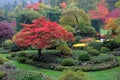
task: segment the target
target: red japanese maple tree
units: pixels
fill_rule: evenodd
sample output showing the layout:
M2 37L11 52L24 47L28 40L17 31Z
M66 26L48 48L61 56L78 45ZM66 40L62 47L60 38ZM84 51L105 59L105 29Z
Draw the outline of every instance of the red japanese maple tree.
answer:
M91 19L99 19L104 20L107 14L108 16L109 12L109 9L108 11L107 5L105 1L106 0L99 0L101 1L97 3L97 7L96 10L90 10L89 12Z
M43 17L42 17L40 18L39 18L35 20L32 21L32 24L22 24L23 28L24 27L20 32L15 35L14 40L17 44L19 46L23 47L27 47L31 46L37 48L39 52L39 58L41 54L41 49L55 44L53 44L56 40L60 39L58 40L73 41L74 39L73 34L69 32L68 32L61 26L55 22L52 22L47 20Z

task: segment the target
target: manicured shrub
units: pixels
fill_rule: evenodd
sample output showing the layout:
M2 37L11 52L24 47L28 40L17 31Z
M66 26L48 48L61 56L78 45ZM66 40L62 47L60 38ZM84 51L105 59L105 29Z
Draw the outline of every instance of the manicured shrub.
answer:
M90 62L93 64L103 63L109 61L116 60L115 56L106 54L100 54L99 56L95 56L91 58Z
M62 52L59 50L42 50L42 54L58 54Z
M57 50L60 50L63 54L68 55L72 55L72 49L67 46L63 45L58 47L57 46Z
M102 53L110 52L110 49L105 47L102 47L100 50L101 54Z
M93 47L90 47L88 46L83 49L86 51L93 49Z
M7 59L2 57L0 54L0 64L2 64L7 61Z
M11 40L7 40L3 43L3 47L6 49L12 49L13 41Z
M81 51L81 53L79 55L79 61L86 61L90 60L90 56L87 52L83 51Z
M120 56L120 51L114 51L110 53L113 54L115 56Z
M27 54L29 54L23 51L20 51L18 55L18 57L27 57Z
M63 74L59 79L60 80L87 80L86 76L83 72L79 71L73 72L75 71L68 70L66 71L64 71Z
M109 69L114 67L118 66L118 64L117 60L112 60L114 61L103 62L105 63L94 64L90 64L82 66L56 66L54 69L58 71L70 70L79 71L77 70L88 71L97 71Z
M100 50L101 46L102 48L102 43L98 42L91 42L87 45L94 48L95 49Z
M13 42L11 49L12 52L20 51L22 48L16 45L18 44L14 43Z
M8 80L50 80L48 77L40 73L30 72L32 71L20 70L14 70L16 71L11 71L10 74L7 75Z
M38 56L34 55L32 58L33 61L39 61L39 60Z
M6 73L2 71L0 71L0 80L4 77L5 77Z
M11 57L13 58L17 56L19 54L15 53L11 53Z
M5 64L4 62L4 66L3 64L4 68L8 68L8 69L12 68L15 69L16 67L10 62L6 62Z
M26 57L19 57L18 56L17 61L21 63L25 63L27 59Z
M62 65L65 66L73 66L74 64L74 60L71 58L66 58L62 61Z
M120 45L118 43L113 40L114 41L105 41L104 40L103 45L111 50L113 50L120 47Z
M34 65L36 63L31 59L27 59L26 62L28 64Z
M101 53L97 50L95 49L91 49L87 51L89 55L90 54L92 56L96 56L100 54Z

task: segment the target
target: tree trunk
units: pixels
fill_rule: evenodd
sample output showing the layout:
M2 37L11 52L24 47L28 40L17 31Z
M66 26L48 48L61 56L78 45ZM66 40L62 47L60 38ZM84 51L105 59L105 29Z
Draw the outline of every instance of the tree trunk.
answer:
M38 49L38 57L40 60L41 54L42 49Z

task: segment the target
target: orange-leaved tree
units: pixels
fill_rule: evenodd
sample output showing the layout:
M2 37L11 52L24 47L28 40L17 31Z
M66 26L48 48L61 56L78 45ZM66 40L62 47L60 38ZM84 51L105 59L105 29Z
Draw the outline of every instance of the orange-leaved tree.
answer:
M23 28L24 27L21 31L16 34L14 39L12 40L16 42L18 46L24 47L28 47L30 46L34 47L38 49L39 57L39 59L41 55L41 51L42 49L55 44L55 41L59 40L66 41L74 41L74 38L72 33L68 32L61 26L55 22L52 22L47 20L43 17L36 19L32 21L32 24L22 24Z
M104 28L108 30L111 30L112 34L116 34L115 35L120 33L120 18L110 18L106 19Z

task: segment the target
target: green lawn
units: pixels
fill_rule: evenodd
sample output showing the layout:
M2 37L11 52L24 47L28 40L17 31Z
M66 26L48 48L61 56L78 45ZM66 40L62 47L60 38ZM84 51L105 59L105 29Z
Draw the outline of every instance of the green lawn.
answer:
M90 80L116 80L116 73L119 72L120 72L120 67L115 68L101 71L91 72L85 72L89 79ZM52 78L55 78L59 77L62 73L63 72L56 71L45 69L37 68L33 66L26 64L21 64L16 61L11 61L17 68L22 69L28 70L36 72L40 72L47 75ZM9 54L4 54L1 56L5 57ZM120 61L120 57L118 57L119 63Z
M107 34L108 30L100 29L100 33L103 34Z

